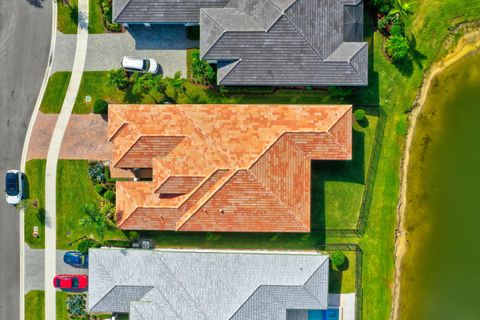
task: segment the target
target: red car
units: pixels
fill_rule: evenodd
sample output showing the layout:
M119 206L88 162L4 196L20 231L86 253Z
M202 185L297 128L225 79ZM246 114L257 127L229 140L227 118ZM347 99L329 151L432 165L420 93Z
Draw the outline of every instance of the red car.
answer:
M86 275L69 275L66 274L62 275L58 275L54 278L53 283L54 287L57 288L64 290L68 290L72 291L79 290L83 290L87 288L88 286L88 276Z

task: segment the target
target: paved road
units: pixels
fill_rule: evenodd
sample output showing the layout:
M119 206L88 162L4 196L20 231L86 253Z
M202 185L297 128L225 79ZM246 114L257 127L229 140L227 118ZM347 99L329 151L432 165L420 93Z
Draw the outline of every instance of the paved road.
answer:
M29 121L43 78L48 58L51 33L51 0L0 0L0 158L0 183L4 189L4 171L13 168L19 168L23 143ZM18 214L14 208L6 204L2 193L0 202L0 319L14 320L19 318L19 224Z

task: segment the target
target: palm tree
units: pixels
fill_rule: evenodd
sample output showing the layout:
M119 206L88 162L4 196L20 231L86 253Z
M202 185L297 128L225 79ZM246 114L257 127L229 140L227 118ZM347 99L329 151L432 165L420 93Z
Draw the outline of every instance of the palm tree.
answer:
M152 74L148 74L140 75L138 73L134 75L134 83L132 89L133 93L138 94L148 94L157 104L158 102L152 92L156 91L160 93L163 94L162 83L161 85L162 75L153 76Z
M413 7L413 3L411 2L402 2L402 0L396 0L395 4L395 8L391 10L390 11L388 14L390 16L397 15L401 15L408 16L408 15L413 13L412 9Z
M108 85L116 87L119 89L125 89L129 84L129 80L126 73L123 69L119 69L115 70L116 69L109 71L108 78Z
M177 101L180 94L184 93L185 90L184 85L184 79L181 78L181 73L182 72L178 71L174 74L174 78L165 78L163 82L164 82L165 86L164 92L167 97L173 102Z
M104 216L100 212L97 206L93 204L88 204L83 206L82 210L87 216L79 220L79 224L82 226L89 226L89 225L94 227L98 235L103 239L104 234L105 230L108 226L107 222Z

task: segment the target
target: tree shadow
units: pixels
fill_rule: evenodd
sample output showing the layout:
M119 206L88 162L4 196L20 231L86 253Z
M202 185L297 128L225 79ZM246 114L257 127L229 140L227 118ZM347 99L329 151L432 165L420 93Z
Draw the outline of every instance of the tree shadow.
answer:
M341 292L343 276L343 272L347 270L348 270L350 262L349 263L348 257L347 257L344 264L340 267L338 271L330 268L329 273L329 293L333 293L340 294Z
M26 0L29 4L37 8L43 8L43 2L46 0Z
M311 194L311 213L312 229L317 230L325 230L327 223L327 210L325 200L325 187L326 181L346 182L360 184L365 184L365 134L359 131L353 130L352 147L353 145L353 156L351 161L312 161Z
M427 59L426 55L417 50L417 43L416 38L414 34L411 34L411 36L406 38L408 39L410 50L410 54L412 59L416 64L419 69L423 69L423 62Z
M143 100L144 99L144 95L141 93L134 93L132 88L134 87L132 86L130 86L126 89L122 91L125 93L125 94L123 98L123 102L130 103L138 103L138 102Z

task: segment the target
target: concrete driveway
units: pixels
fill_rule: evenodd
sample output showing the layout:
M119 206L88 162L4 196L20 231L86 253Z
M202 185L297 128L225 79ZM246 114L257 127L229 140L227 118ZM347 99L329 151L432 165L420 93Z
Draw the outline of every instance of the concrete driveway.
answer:
M127 56L146 57L153 58L161 65L164 75L171 76L177 71L181 71L184 76L186 75L186 49L196 47L198 47L198 41L191 41L186 38L186 28L182 25L153 25L149 28L142 25L133 25L125 33L117 33L95 34L89 35L88 44L87 59L85 67L85 71L101 71L115 69L120 67L120 62L123 56ZM75 48L75 36L59 34L57 40L55 56L53 64L52 73L58 71L67 71L71 70L73 63L73 55Z

